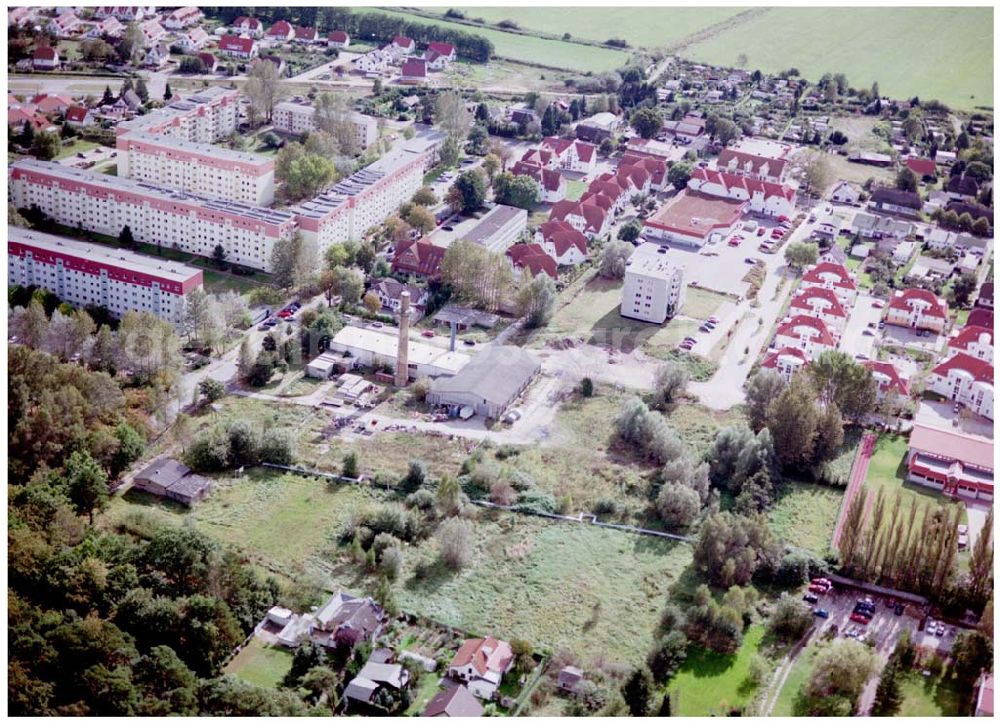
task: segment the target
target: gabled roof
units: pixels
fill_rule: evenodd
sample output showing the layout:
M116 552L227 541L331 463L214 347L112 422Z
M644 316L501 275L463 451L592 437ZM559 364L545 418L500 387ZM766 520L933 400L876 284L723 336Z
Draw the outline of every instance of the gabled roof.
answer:
M919 177L933 177L936 173L936 165L934 161L929 159L914 157L910 157L905 162L906 166Z
M820 318L811 315L799 314L793 316L778 328L776 335L799 338L798 329L803 328L811 329L814 333L807 335L810 341L828 346L834 346L835 342L826 325Z
M297 26L295 29L295 38L299 40L315 40L317 36L317 30L312 27Z
M40 46L35 48L33 56L34 60L44 60L53 61L57 59L58 55L54 47L48 46Z
M992 384L994 380L992 364L972 356L963 352L959 352L937 366L933 369L933 373L947 378L951 371L957 369L968 372L977 382L987 382Z
M825 282L824 277L829 276L833 276L835 280L833 284L835 287L850 290L856 290L856 286L850 276L849 272L845 266L824 261L819 263L802 276L802 282L823 285Z
M246 25L249 29L256 30L262 28L262 21L254 17L240 16L234 20L234 26L241 26Z
M889 391L895 389L904 397L909 395L908 381L901 376L897 368L890 362L871 360L864 362L863 366L874 374L883 375L880 377L876 376L880 391L884 393Z
M217 61L215 57L212 53L206 52L199 52L197 56L207 68L211 68L215 66Z
M334 30L329 33L327 37L328 41L332 42L343 43L349 41L349 36L347 32L342 30Z
M246 38L230 35L223 35L220 39L218 44L220 51L239 52L248 54L252 52L254 45L254 40L250 38Z
M440 266L447 249L434 245L427 237L416 241L405 241L397 245L392 264L393 269L416 274L424 277L433 278L440 274Z
M395 36L392 41L392 45L402 48L406 49L414 47L414 41L408 37L402 36Z
M507 249L506 254L515 268L527 269L533 277L541 273L545 273L554 280L558 277L556 261L543 251L541 246L536 243L519 243L511 246Z
M571 215L582 217L585 221L585 229L598 233L603 227L607 216L605 211L596 205L587 203L583 201L575 202L563 200L553 204L549 219L564 220Z
M465 641L450 664L450 668L457 669L470 665L475 673L481 677L485 676L488 672L503 673L508 669L513 659L511 646L506 642L488 636L481 639L470 639ZM502 347L508 349L514 347Z
M426 60L412 58L404 62L402 66L401 73L403 77L418 78L425 78L427 74Z
M692 173L691 177L696 183L696 188L700 188L697 182L704 182L710 184L721 185L727 192L732 189L745 189L750 196L760 193L766 199L773 197L779 197L790 201L795 199L795 190L786 185L750 178L742 175L719 171L700 168L695 168Z
M918 210L922 209L922 202L919 195L915 193L886 187L878 187L873 190L871 194L871 200L876 203L883 204L888 204Z
M623 156L618 169L624 166L635 167L641 167L650 175L652 183L657 186L661 186L666 178L667 169L665 161L654 157L644 156L631 152L626 152Z
M284 20L276 21L267 32L267 36L272 37L287 37L294 32L291 24Z
M89 111L85 106L71 106L66 113L66 121L80 122L84 122Z
M931 291L919 288L909 288L902 291L895 291L889 302L889 308L910 311L912 307L912 303L916 301L922 301L928 304L924 311L924 315L945 319L947 315L946 305Z
M951 430L943 430L914 422L909 441L909 448L940 457L949 461L957 461L980 468L991 473L994 471L993 450L993 442L987 439L965 434Z
M31 99L31 103L37 106L38 110L44 113L50 113L59 109L72 106L73 102L71 96L56 94L39 94Z
M814 308L809 304L810 299L820 298L828 304L824 309L824 314L834 316L840 318L847 318L847 313L837 298L835 293L828 289L816 286L809 286L794 297L791 303L791 308L805 309L810 311Z
M742 171L748 162L751 166L751 173L760 175L764 166L768 167L768 176L781 177L786 163L785 159L774 159L728 148L722 150L717 161L718 167L728 167L731 162L735 161L738 169Z
M994 335L992 330L981 326L973 325L966 325L955 335L948 341L948 347L961 350L967 349L971 343L978 343L981 337L986 335L988 345L993 345L994 341Z
M760 367L771 369L776 368L779 362L783 358L792 358L798 360L801 365L809 364L809 357L797 347L785 346L772 353L768 354L762 362Z
M971 311L967 320L967 325L971 325L980 326L992 330L994 322L993 311L985 308L977 307Z
M482 716L483 708L473 694L463 685L453 682L449 687L445 688L431 699L422 715L426 717L464 717L477 718Z
M433 41L428 44L428 49L442 56L450 56L455 50L455 46L449 43Z

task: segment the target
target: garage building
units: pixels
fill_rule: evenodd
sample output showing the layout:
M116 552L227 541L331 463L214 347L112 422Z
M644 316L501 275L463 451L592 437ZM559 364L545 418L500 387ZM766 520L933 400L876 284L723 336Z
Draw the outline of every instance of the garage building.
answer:
M398 352L398 338L393 334L351 326L346 326L335 335L329 346L330 351L348 355L342 362L345 368L386 366L395 371ZM471 361L468 355L444 349L411 339L408 343L408 371L410 380L422 376L433 377L456 374Z
M456 375L439 379L432 383L427 399L430 404L473 408L475 414L497 419L524 391L541 369L540 362L532 355L517 347L507 346L492 346L485 349Z

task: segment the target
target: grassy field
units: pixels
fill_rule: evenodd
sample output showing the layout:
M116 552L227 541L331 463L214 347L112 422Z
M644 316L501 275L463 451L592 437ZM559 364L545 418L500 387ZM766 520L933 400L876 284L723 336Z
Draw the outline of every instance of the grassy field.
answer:
M783 8L771 8L687 48L685 54L694 60L733 66L741 53L747 57L747 67L773 73L795 66L807 78L814 81L826 72L846 74L852 86L867 87L878 80L881 92L898 98L917 95L922 99L937 99L959 109L993 105L992 79L993 13L991 8Z
M818 643L814 641L809 643L797 657L788 674L773 708L771 715L778 717L792 717L800 714L797 704L801 690L806 683L812 670L813 662L818 649Z
M278 686L292 665L292 653L288 650L266 645L257 639L253 639L226 667L223 672L233 674L254 685L265 688L273 688Z
M834 527L843 497L843 490L811 483L793 481L787 485L786 493L775 503L769 514L770 525L775 536L790 544L821 556L830 545Z
M689 647L685 662L669 686L669 690L677 696L673 709L676 716L725 716L732 710L744 707L757 691L748 681L752 659L759 651L765 632L764 625L754 625L748 629L738 652L734 655L725 655L713 652L696 645Z
M76 154L82 152L86 152L95 149L100 145L95 142L88 141L76 138L69 145L60 145L60 150L54 159L62 159Z
M580 199L587 188L586 182L579 180L571 180L567 182L565 199L572 201L576 201Z
M960 716L964 697L954 682L934 675L926 677L917 672L912 671L903 673L900 680L900 687L903 699L897 715L901 717L949 717Z
M888 497L893 498L898 494L901 499L901 506L906 513L912 501L916 500L921 510L926 504L948 504L952 502L930 488L905 481L906 471L905 459L908 447L906 438L899 436L883 435L878 438L870 464L865 486L876 493L884 491Z
M700 288L688 286L685 295L684 303L681 309L681 314L695 319L702 320L712 316L726 300L730 300L725 295Z
M493 43L498 57L522 61L529 60L536 64L576 71L581 73L590 72L597 73L616 70L626 65L630 54L622 51L551 40L482 28L474 28L466 25L444 21L435 21L408 13L377 8L367 8L383 14L406 20L436 25L482 36Z
M662 8L648 7L572 7L571 13L565 7L471 7L461 8L469 19L483 19L493 24L511 18L523 29L561 36L569 32L572 37L602 42L610 38L624 38L634 46L659 48L678 41L709 26L725 20L741 12L742 8L706 7L702 8L686 7Z

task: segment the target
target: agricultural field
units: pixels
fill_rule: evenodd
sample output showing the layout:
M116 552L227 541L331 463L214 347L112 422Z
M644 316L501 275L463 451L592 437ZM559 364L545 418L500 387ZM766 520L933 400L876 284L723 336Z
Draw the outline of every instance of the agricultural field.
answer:
M613 38L623 38L636 47L657 48L669 46L712 25L725 21L742 12L742 8L706 7L702 8L686 7L660 8L650 7L574 7L571 12L559 7L467 7L461 9L469 19L483 19L491 24L512 18L521 29L560 36L568 32L572 37L601 42Z
M752 626L745 632L742 645L734 655L719 654L697 645L689 646L686 660L668 687L672 696L676 696L672 707L675 715L687 717L696 716L724 716L747 705L755 696L757 689L748 679L752 660L760 652L765 633L765 626L758 624Z
M836 520L841 506L843 491L839 489L812 483L793 481L786 484L784 493L775 503L769 514L769 523L775 536L792 545L822 556L830 545Z
M810 8L778 7L742 17L742 21L685 49L684 54L693 60L734 67L741 54L746 56L746 67L774 73L795 66L804 77L815 80L827 72L844 73L854 87L867 87L877 80L882 93L899 98L917 95L922 99L937 99L960 110L993 105L992 61L993 35L993 11L989 8Z
M283 648L266 645L258 639L254 639L225 667L224 672L228 674L233 674L256 686L264 688L271 688L278 687L292 665L292 652Z
M613 71L626 65L630 56L629 52L564 42L482 28L476 28L443 20L437 21L405 12L386 10L379 8L366 8L373 11L411 21L437 25L482 36L493 42L497 57L522 61L530 59L534 64L584 73L588 72L597 73Z

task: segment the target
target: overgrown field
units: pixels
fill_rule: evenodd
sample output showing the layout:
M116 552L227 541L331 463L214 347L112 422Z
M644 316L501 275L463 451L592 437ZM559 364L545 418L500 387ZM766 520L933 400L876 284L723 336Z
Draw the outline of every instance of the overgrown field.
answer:
M745 54L748 68L774 73L794 66L808 79L816 81L825 73L845 73L852 86L866 88L878 80L881 93L903 98L937 99L959 109L993 105L993 10L989 8L905 7L863 8L815 8L773 7L687 48L683 54L697 61L732 66Z
M786 493L777 500L769 514L769 522L774 535L792 545L809 551L821 557L830 546L834 528L843 497L843 490L821 485L796 481L786 484Z

